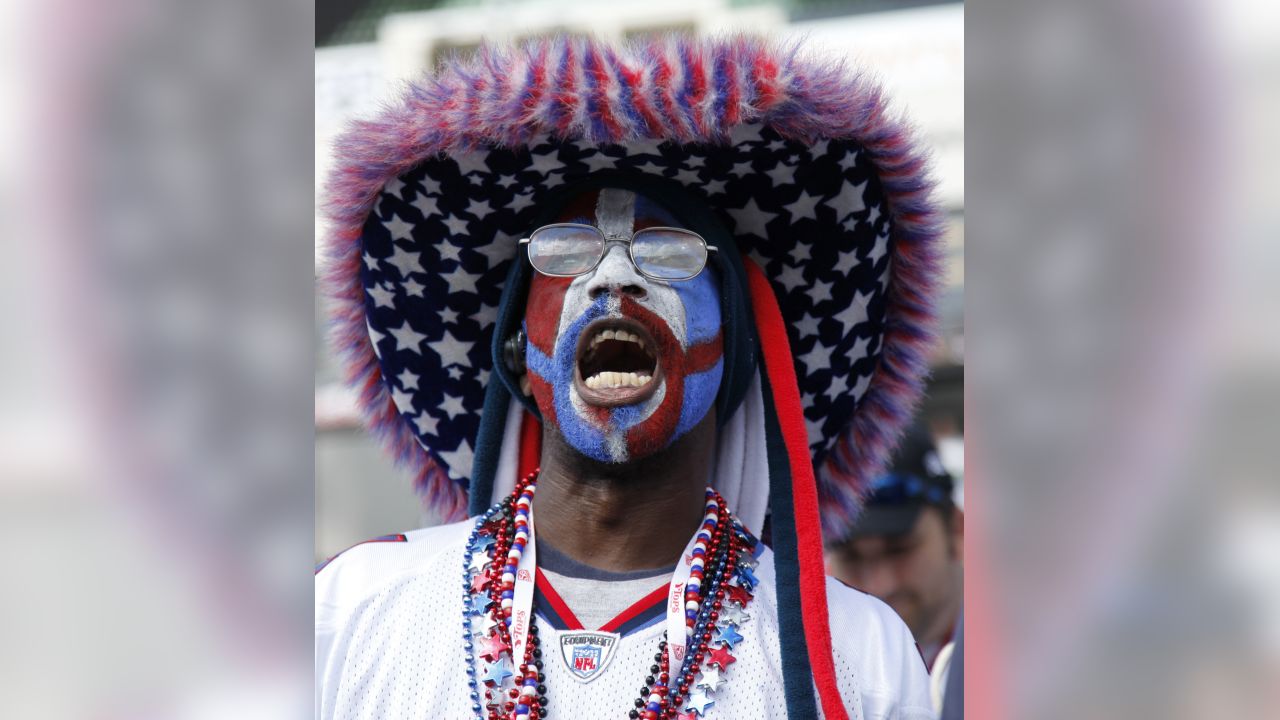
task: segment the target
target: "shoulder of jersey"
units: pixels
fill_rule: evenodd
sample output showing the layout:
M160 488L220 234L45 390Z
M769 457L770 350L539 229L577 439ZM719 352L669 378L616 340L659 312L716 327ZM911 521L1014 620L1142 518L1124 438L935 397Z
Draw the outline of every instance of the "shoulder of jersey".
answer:
M343 604L343 598L350 600L368 593L397 576L416 571L432 571L436 560L454 550L460 552L474 523L473 519L456 523L374 538L357 544L320 563L315 569L317 602Z
M841 645L841 640L855 641L856 645L897 649L915 647L910 631L895 611L880 599L847 585L829 575L826 579L830 622L833 640L837 648Z

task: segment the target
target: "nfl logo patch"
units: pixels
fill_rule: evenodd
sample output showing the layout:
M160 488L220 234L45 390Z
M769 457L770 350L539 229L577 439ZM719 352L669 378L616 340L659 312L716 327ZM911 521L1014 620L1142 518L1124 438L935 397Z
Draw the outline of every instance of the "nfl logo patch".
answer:
M571 673L581 682L589 682L598 677L613 655L613 651L620 636L614 633L600 632L568 632L560 635L560 645L563 659Z

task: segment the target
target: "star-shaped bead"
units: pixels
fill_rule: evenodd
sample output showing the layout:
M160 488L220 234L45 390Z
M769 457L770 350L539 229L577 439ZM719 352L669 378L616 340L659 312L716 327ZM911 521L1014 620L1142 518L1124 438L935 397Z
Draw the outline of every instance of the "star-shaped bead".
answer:
M727 669L728 665L736 662L736 658L731 655L728 648L723 645L710 652L707 662L707 666L719 666L722 670Z
M721 621L730 623L739 628L752 617L740 607L730 604L722 606L719 617Z
M473 553L469 565L469 569L476 571L483 571L485 567L490 564L490 559L485 553Z
M740 565L737 568L738 577L741 583L750 590L754 591L759 582L757 578L750 567Z
M479 645L479 653L482 658L490 662L494 662L498 661L502 654L510 650L510 646L506 643L496 634L481 641Z
M473 576L470 587L472 593L482 593L485 588L490 584L491 580L488 573L484 572L480 572Z
M744 639L733 627L731 623L726 625L717 625L715 632L715 640L724 642L728 648L736 648L736 644Z
M737 604L741 607L745 607L746 603L751 599L752 594L743 587L730 585L726 589L726 599Z
M509 678L513 675L508 666L507 661L503 659L490 666L482 681L487 685L492 686L500 686Z
M696 684L696 687L706 688L709 692L716 692L725 681L721 674L721 669L714 667L707 667L702 669L700 678Z
M473 615L483 615L492 602L490 598L486 595L475 595L470 598L469 605L469 609Z
M699 689L690 694L685 706L704 717L707 709L714 706L715 703L713 699L709 697L705 691Z
M494 545L496 541L495 537L491 535L479 535L476 540L472 549L483 552Z

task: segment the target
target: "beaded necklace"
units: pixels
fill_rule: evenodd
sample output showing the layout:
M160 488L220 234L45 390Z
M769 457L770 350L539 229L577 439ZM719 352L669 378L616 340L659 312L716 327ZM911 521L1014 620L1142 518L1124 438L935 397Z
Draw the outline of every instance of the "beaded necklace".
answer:
M735 660L731 652L744 638L736 631L751 618L745 611L758 582L754 575L756 541L728 511L725 501L712 488L707 489L703 521L692 542L692 550L685 559L690 569L684 592L686 650L681 661L677 650L668 651L668 636L665 631L640 691L627 714L632 719L696 720L715 704L716 696L725 680L722 675ZM529 619L526 642L512 635L512 612L516 574L531 537L531 510L539 470L518 481L513 493L484 514L470 534L464 559L463 582L464 611L463 628L472 711L479 720L540 720L545 717L547 704L543 656L535 622ZM518 664L513 656L513 648L523 644ZM680 664L672 674L670 660L674 654ZM473 654L486 666L480 674Z

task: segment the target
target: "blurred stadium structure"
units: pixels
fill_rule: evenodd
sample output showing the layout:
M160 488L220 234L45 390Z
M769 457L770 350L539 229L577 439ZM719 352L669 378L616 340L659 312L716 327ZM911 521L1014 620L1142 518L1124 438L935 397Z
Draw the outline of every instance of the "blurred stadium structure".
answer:
M914 122L933 151L940 196L948 215L947 243L949 270L941 312L944 332L934 358L934 375L922 413L930 420L957 477L963 474L963 452L964 12L962 3L880 0L745 2L737 0L660 0L589 3L560 0L530 0L526 2L366 2L318 8L315 75L317 191L324 184L332 140L348 119L375 110L407 80L429 71L445 55L473 50L483 41L509 41L544 35L580 33L621 40L672 32L715 34L745 31L779 37L805 36L810 44L880 76L897 107ZM433 523L433 518L423 516L407 475L396 471L360 427L352 395L343 385L333 357L320 341L316 361L316 552L318 560L369 537ZM323 312L317 312L318 338L323 338ZM323 221L317 217L317 244L323 233Z

